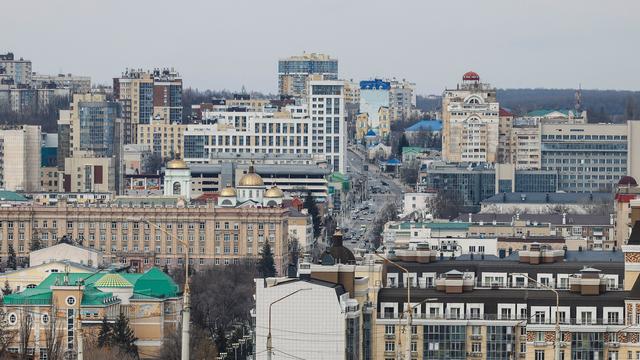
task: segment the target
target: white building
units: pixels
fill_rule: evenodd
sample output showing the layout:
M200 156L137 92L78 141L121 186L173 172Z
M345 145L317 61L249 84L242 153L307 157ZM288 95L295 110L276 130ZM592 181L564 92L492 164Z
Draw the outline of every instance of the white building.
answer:
M413 192L404 194L403 209L403 215L408 215L414 212L419 211L423 211L430 212L430 205L431 201L438 195L434 192L422 192L418 193Z
M93 267L97 267L103 263L103 257L102 253L95 250L76 246L65 243L60 243L55 245L30 252L29 257L29 263L31 267L47 263L59 261L69 261L74 263Z
M445 89L442 100L442 117L443 121L442 150L443 159L448 162L470 162L474 163L485 162L493 163L497 161L497 157L499 137L499 104L496 98L496 89L485 83L481 83L477 73L471 71L463 74L462 83L455 89Z
M330 168L341 173L346 173L346 143L347 139L346 134L346 129L344 95L344 84L342 81L320 80L309 81L308 111L312 124L312 150L314 154L320 155L324 154L326 160Z
M357 301L350 298L342 285L311 279L283 279L270 278L266 279L256 279L256 306L254 311L256 328L256 360L267 359L267 339L269 332L269 316L271 311L271 332L272 358L296 358L312 360L343 360L347 358L347 344L349 340L346 332L349 319L353 319L355 323L360 324L360 312Z

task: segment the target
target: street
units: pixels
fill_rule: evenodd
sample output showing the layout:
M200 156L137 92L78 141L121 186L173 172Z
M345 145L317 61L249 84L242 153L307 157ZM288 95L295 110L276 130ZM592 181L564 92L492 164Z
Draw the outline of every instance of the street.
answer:
M393 203L398 207L402 204L403 186L399 180L394 179L390 176L381 172L376 164L367 163L361 150L351 146L348 151L348 174L352 179L352 187L343 206L342 212L338 215L338 225L342 228L345 235L344 245L355 253L371 249L370 241L373 236L372 232L374 222L386 204ZM363 165L369 165L366 171Z

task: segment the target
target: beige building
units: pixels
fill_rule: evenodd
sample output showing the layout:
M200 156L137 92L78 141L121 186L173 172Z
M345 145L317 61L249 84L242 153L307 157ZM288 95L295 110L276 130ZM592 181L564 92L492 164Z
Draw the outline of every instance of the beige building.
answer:
M53 273L84 273L96 271L96 268L69 261L56 260L38 264L33 264L28 267L22 268L15 270L7 269L5 273L0 273L0 283L4 287L7 283L9 288L16 292L20 292L35 287Z
M36 286L4 297L3 302L3 310L7 315L6 330L10 332L19 330L23 337L30 339L27 344L21 343L20 336L10 340L6 350L10 353L34 354L39 359L50 359L55 357L50 352L59 347L55 359L69 353L76 354L79 350L81 337L85 356L90 358L95 354L97 338L103 318L112 325L122 313L127 318L135 336L140 358L156 358L168 333L178 329L182 299L177 285L170 277L157 268L153 268L142 274L135 274L110 272L52 273Z
M499 105L496 98L496 90L488 84L481 83L479 75L474 72L468 72L463 75L462 83L458 85L456 89L446 89L443 94L442 105L443 133L442 137L443 149L443 159L448 162L483 162L494 163L498 161L499 126Z
M169 123L164 120L153 120L148 124L138 124L137 144L150 146L153 153L159 155L164 159L171 159L183 156L184 152L183 143L183 136L188 126L178 123Z
M41 131L40 126L23 125L14 129L4 129L0 130L0 187L12 191L20 191L31 192L40 190L40 175L41 153L40 145L41 137Z
M67 192L112 192L116 191L115 161L114 157L94 157L91 153L83 152L75 152L73 157L65 158L65 164L64 181L61 190Z
M501 108L499 111L499 132L498 155L497 163L511 163L512 152L513 150L512 134L514 115L510 111Z
M521 170L540 169L541 165L541 148L540 127L537 125L524 125L520 126L513 126L511 134L511 141L512 149L511 153L512 157L510 162L514 164L516 169Z

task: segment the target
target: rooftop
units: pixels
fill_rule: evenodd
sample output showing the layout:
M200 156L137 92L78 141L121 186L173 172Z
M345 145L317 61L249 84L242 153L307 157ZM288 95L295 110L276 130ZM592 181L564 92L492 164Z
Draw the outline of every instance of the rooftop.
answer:
M516 193L503 193L495 195L482 201L481 204L504 203L538 203L542 204L546 203L555 204L586 204L596 202L605 202L612 201L614 195L610 193L554 193L532 192L522 193L518 192Z
M422 120L415 124L406 128L405 131L411 132L424 131L441 131L442 129L442 120L432 120L424 119L426 120Z

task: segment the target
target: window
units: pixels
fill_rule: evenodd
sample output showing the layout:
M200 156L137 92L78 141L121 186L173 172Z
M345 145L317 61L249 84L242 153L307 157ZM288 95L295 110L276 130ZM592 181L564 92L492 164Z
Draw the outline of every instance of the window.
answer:
M479 342L473 342L472 345L472 352L475 353L480 353L481 351L481 343Z
M535 341L538 342L544 342L545 340L544 332L540 331L536 331L538 332L535 332Z
M474 325L473 327L472 325L472 335L481 335L481 326Z
M385 335L394 335L395 333L395 325L385 325Z
M544 360L544 350L536 350L535 353L535 360Z
M385 344L385 352L394 352L395 350L395 343L392 341L386 341ZM537 358L536 360L538 360ZM543 358L542 360L544 360Z
M619 320L619 316L618 312L608 312L607 319L608 320L608 324L618 324Z

